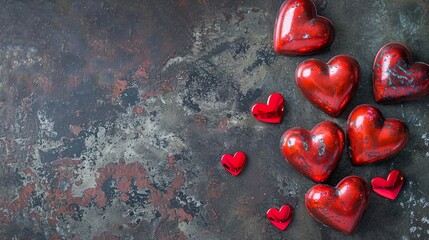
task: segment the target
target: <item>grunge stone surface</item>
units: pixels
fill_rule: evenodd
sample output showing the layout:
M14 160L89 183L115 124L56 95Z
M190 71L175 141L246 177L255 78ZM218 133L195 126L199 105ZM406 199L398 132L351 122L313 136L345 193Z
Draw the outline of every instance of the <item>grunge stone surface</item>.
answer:
M315 0L320 14L329 18L335 24L336 39L328 51L311 56L326 61L338 54L348 54L357 59L361 68L361 81L356 95L338 118L332 118L314 107L299 91L293 78L297 64L310 57L287 57L275 55L272 46L273 25L282 1L234 0L180 0L80 1L58 0L20 1L0 0L0 239L345 239L343 235L315 221L304 208L304 194L315 184L291 168L284 160L279 149L280 138L287 129L295 127L310 129L320 122L331 119L345 129L348 114L359 104L367 103L376 105L386 117L404 119L410 130L410 141L404 149L388 160L369 166L352 167L348 152L344 152L339 165L328 181L332 186L347 175L359 175L368 181L377 176L386 177L391 170L399 168L405 175L404 187L395 201L385 199L372 192L368 209L354 234L347 239L429 239L429 96L414 102L391 105L376 104L372 94L371 69L376 52L386 43L395 41L404 43L410 48L415 60L429 62L429 0L365 0L347 1ZM275 125L258 122L250 115L250 107L257 102L264 102L272 92L281 92L285 99L285 113L282 123ZM278 231L265 217L267 209L289 203L294 209L294 218L286 231ZM231 154L241 150L248 155L247 164L239 177L233 177L222 168L219 158L225 153Z

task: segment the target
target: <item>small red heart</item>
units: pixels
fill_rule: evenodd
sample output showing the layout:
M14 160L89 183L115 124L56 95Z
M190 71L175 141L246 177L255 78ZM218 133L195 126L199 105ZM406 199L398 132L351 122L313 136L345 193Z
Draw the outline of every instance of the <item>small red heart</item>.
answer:
M269 96L267 103L268 104L258 103L252 106L252 115L258 120L262 122L273 123L279 123L281 122L284 111L284 100L283 96L279 93L274 93Z
M375 58L373 68L373 90L376 102L383 103L394 103L415 100L429 94L429 65L421 62L413 62L412 56L410 50L405 46L399 43L389 43L380 49Z
M311 131L301 128L292 128L285 132L281 138L280 143L280 149L287 162L299 172L305 176L316 182L325 182L337 166L341 158L344 147L345 134L342 129L338 125L331 121L325 121L315 126Z
M305 196L305 205L307 210L313 218L322 223L347 235L354 232L367 207L369 202L370 192L369 186L364 179L358 176L349 176L340 181L335 188L324 184L319 184L309 189Z
M280 210L280 211L276 208L271 208L268 210L266 215L269 220L274 226L283 231L287 228L291 221L293 216L293 209L288 205L283 205Z
M353 58L346 55L338 55L331 59L327 64L317 59L311 59L303 62L296 68L295 78L297 85L306 98L314 105L332 117L338 116L355 93L359 82L359 63Z
M317 11L314 3L310 0L287 0L281 6L275 23L273 40L274 44L274 49L277 54L292 55L303 55L315 53L325 49L331 45L335 37L335 33L333 25L331 21L324 17L317 15Z
M404 182L404 177L403 173L398 170L394 170L389 173L387 180L386 180L380 177L378 177L374 178L371 182L373 190L373 191L382 196L392 200L396 199L396 198L400 191Z
M224 154L221 159L221 162L224 167L228 172L234 176L238 176L240 174L244 167L246 162L246 155L242 152L236 152L233 157L229 154Z
M365 165L383 160L399 152L407 143L409 136L409 132L404 122L396 119L385 119L380 111L373 106L364 104L356 107L349 116L347 123L347 135L350 147L349 150L353 165Z

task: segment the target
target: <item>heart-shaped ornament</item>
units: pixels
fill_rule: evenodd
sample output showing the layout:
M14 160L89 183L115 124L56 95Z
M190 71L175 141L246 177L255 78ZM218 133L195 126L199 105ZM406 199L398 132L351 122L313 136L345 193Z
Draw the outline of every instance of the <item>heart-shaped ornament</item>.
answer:
M328 48L333 42L335 37L335 33L333 25L331 21L324 17L317 15L317 11L314 3L310 0L287 0L281 6L275 22L273 43L274 41L274 49L277 54L292 55L304 55L316 53Z
M291 221L293 216L293 209L288 205L283 205L279 210L276 208L271 208L268 210L266 215L269 220L274 226L283 231L287 228Z
M374 192L386 198L393 200L397 197L401 189L404 182L404 176L402 172L398 170L395 170L391 171L386 179L379 177L374 178L371 182L372 187Z
M393 103L416 100L428 94L429 94L429 65L421 62L414 62L410 51L407 47L399 43L389 43L380 49L375 58L373 68L373 90L376 102L383 103Z
M409 136L409 132L404 122L396 119L385 119L380 111L373 106L364 104L356 107L349 116L347 123L347 135L349 143L349 151L353 165L364 165L377 162L385 159L399 152L407 143Z
M280 123L282 119L284 111L284 100L283 96L279 93L274 93L269 96L267 103L268 104L258 103L254 105L253 106L251 111L253 116L258 120L262 122L271 123Z
M305 196L305 205L307 210L313 218L322 223L347 235L354 232L369 203L370 191L369 187L365 180L358 176L349 176L340 181L336 187L332 187L324 184L319 184L309 189Z
M338 55L331 59L327 64L317 59L310 59L303 62L297 67L295 74L295 78L297 85L305 97L314 105L329 115L335 117L339 115L353 96L355 94L359 81L359 63L353 58L346 55Z
M221 159L221 163L226 170L231 174L234 176L238 176L240 174L244 167L246 162L246 157L245 153L241 152L236 152L233 157L229 154L224 154Z
M338 165L344 148L345 135L342 129L338 125L331 121L325 121L315 126L311 131L301 128L292 128L285 132L281 138L280 143L280 149L287 162L300 173L305 176L316 182L325 182Z

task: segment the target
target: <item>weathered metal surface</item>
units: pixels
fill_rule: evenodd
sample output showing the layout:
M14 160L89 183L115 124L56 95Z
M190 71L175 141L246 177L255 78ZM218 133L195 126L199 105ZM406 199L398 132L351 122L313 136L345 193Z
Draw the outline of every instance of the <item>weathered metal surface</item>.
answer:
M360 63L361 81L356 94L339 117L334 119L312 106L299 91L294 82L295 67L309 57L288 57L275 55L272 46L273 24L282 1L212 1L208 0L144 1L14 1L2 0L0 12L0 235L4 239L302 239L344 239L344 235L318 223L304 209L304 195L314 183L302 176L285 163L279 149L279 141L282 134L291 127L311 128L321 121L332 119L345 130L347 116L355 106L365 103L374 104L389 118L403 119L410 129L410 141L403 150L388 160L369 166L353 167L346 150L338 167L327 182L333 186L350 174L361 176L369 182L375 176L386 176L393 169L400 169L405 175L404 188L394 202L372 193L368 209L352 239L425 239L429 237L429 176L429 144L428 97L413 102L391 105L379 105L374 102L371 80L371 69L376 52L386 43L396 41L406 44L411 50L415 60L429 62L429 2L425 0L315 1L320 14L329 18L335 24L336 39L329 50L314 56L325 62L337 54L350 54ZM272 92L280 92L285 98L285 115L281 124L273 125L256 121L249 112L255 102L264 102ZM278 231L264 216L267 210L285 204L294 206L294 218L285 232ZM238 178L232 176L219 164L222 154L244 151L248 157L245 168Z

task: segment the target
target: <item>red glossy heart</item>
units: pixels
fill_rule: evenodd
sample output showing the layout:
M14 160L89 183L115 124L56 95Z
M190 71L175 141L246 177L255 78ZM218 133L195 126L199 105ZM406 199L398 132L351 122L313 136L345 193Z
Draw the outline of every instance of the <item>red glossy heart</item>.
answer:
M371 182L373 190L373 191L382 196L392 200L396 199L401 189L404 182L404 177L403 173L398 170L394 170L389 173L387 180L380 177L378 177L374 178Z
M415 100L429 94L429 65L421 62L413 62L412 56L410 50L405 46L399 43L389 43L380 49L375 59L373 67L373 90L376 101L380 103L392 103Z
M349 150L353 165L365 165L383 160L399 152L407 143L409 136L409 132L404 122L396 119L385 119L380 111L376 108L370 105L360 105L353 110L349 116L347 123L347 135L350 147Z
M325 121L317 125L310 131L300 128L292 128L285 132L281 138L280 143L280 149L287 162L300 173L305 176L316 182L324 182L328 179L330 175L335 169L340 161L344 146L345 135L342 129L338 125L331 121Z
M368 205L370 193L369 187L365 180L358 176L349 176L340 181L335 188L328 185L319 184L309 189L305 196L305 205L307 210L313 218L322 223L347 235L354 232Z
M293 216L293 209L288 205L283 205L279 211L277 208L271 208L268 210L266 215L269 220L274 226L283 231L287 228L291 221Z
M310 0L287 0L281 6L276 19L274 30L274 36L273 40L274 44L274 49L277 54L294 55L303 55L316 53L325 49L331 45L334 40L335 36L334 28L332 22L326 18L318 15L314 3Z
M284 111L284 100L283 96L279 93L274 93L269 96L269 97L267 101L267 104L259 103L255 104L252 108L252 114L255 118L256 119L262 122L273 123L280 123L282 119Z
M312 59L302 62L297 68L295 74L295 78L297 85L306 98L314 105L332 117L338 116L355 93L359 82L359 63L353 58L346 55L338 55L331 59L327 64L317 59Z
M242 152L236 152L233 157L229 154L224 154L221 159L221 163L228 172L234 176L238 176L240 174L244 167L246 162L246 155Z

